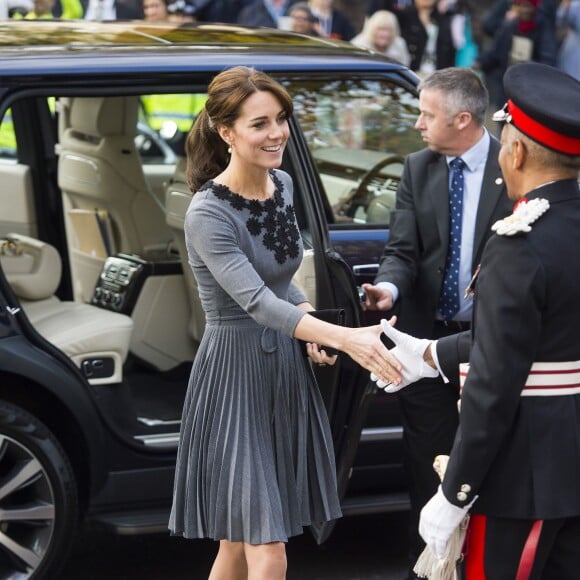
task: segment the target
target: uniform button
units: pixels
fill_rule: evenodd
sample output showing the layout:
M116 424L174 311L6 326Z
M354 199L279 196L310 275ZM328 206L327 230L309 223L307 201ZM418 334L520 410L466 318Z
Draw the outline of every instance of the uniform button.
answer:
M469 493L471 490L471 486L468 484L462 484L460 488L461 491L467 493Z
M467 494L464 492L461 491L457 493L457 500L461 502L465 502L467 499Z

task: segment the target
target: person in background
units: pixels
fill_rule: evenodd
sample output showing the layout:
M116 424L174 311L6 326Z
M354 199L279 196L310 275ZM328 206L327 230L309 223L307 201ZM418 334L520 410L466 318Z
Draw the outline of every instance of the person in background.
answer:
M85 14L85 20L105 21L120 20L140 20L144 18L142 6L140 0L89 0Z
M514 10L514 0L496 0L483 14L481 27L483 33L492 40L498 29L503 25L506 20L513 20L516 16L516 10ZM545 20L550 25L555 27L556 12L561 0L542 0L536 8L536 20Z
M340 517L332 436L325 408L310 362L332 366L337 360L324 349L337 348L383 378L389 374L388 351L380 339L381 326L350 328L324 322L307 313L314 309L292 279L302 260L303 246L293 207L293 185L290 176L279 169L289 136L289 122L294 106L286 90L263 72L240 66L220 72L209 85L206 106L197 118L187 139L187 180L194 194L185 218L185 235L189 261L196 279L206 319L206 328L194 361L184 405L169 528L173 534L191 538L211 538L221 543L209 579L248 578L255 580L284 580L287 566L285 543L307 526ZM306 357L297 339L307 341Z
M422 135L427 147L407 156L396 197L396 208L391 212L390 235L375 283L362 285L366 298L363 307L369 310L392 311L398 313L397 327L415 336L426 338L439 338L470 327L471 302L463 292L480 261L484 245L491 234L491 224L511 211L497 159L500 145L484 127L489 95L480 77L472 69L452 67L436 71L419 83L419 115L415 127ZM410 526L410 564L414 563L425 546L417 532L420 510L437 489L439 481L431 466L436 455L449 453L457 427L457 388L445 384L438 376L430 376L398 394L403 430L404 462L408 478L411 503Z
M11 18L18 19L24 18L28 20L45 19L52 19L56 17L53 12L55 8L55 0L33 0L33 8L23 16L20 12L15 12ZM80 0L60 0L61 4L61 13L60 18L67 19L82 19L84 12L83 7Z
M580 0L562 0L557 12L557 26L564 33L562 43L559 49L557 65L561 70L580 80Z
M477 70L483 72L486 84L490 93L490 100L494 109L501 107L505 100L502 80L507 68L516 63L531 61L547 64L553 66L557 65L557 46L554 22L549 18L541 18L538 10L539 0L514 0L512 7L506 14L501 26L497 29L489 47L479 55L473 66Z
M167 9L167 0L142 0L142 7L144 15L144 20L151 22L167 22L169 15Z
M442 8L443 1L447 3L447 7L443 11L453 11L450 24L452 38L454 46L456 50L455 61L455 66L466 67L471 67L477 58L479 51L478 45L474 38L472 12L470 5L466 0L440 0L439 7Z
M520 578L574 580L580 569L580 496L576 485L580 478L580 310L576 304L580 289L580 191L577 177L580 169L580 120L576 103L580 102L580 81L553 67L532 62L513 65L503 77L508 102L493 118L503 122L499 159L514 213L496 224L483 254L479 274L473 282L474 308L472 331L430 342L396 332L386 323L385 330L406 356L407 368L420 369L425 362L453 381L457 379L459 363L470 362L462 370L460 424L441 486L420 514L420 532L435 555L443 559L451 536L472 505L465 549L465 578Z
M370 16L379 10L385 10L395 12L413 4L413 0L369 0L366 11L367 16Z
M274 28L278 28L279 19L286 15L291 5L294 3L293 0L255 0L243 8L238 15L237 22L239 24L250 26L260 26Z
M196 6L189 0L170 0L167 5L168 19L169 22L178 25L196 22Z
M250 4L251 0L195 0L196 6L196 21L204 22L235 23L241 10L246 6Z
M288 15L291 19L291 31L302 34L314 36L319 36L318 29L318 22L316 18L313 14L307 2L297 2L291 6L288 12Z
M354 27L347 17L341 12L333 7L333 0L309 0L309 5L312 12L318 21L318 31L321 36L350 41L356 34Z
M358 46L376 51L405 65L409 66L411 59L406 43L400 34L399 26L397 18L394 13L384 10L378 10L364 22L363 30L350 41L354 44Z
M414 0L413 5L403 8L397 12L402 36L405 40L411 56L410 68L421 76L425 76L437 69L455 66L455 48L451 31L451 21L452 13L447 11L441 12L438 8L438 0Z
M16 18L23 17L33 9L33 5L32 0L2 0L0 3L0 20L16 17Z

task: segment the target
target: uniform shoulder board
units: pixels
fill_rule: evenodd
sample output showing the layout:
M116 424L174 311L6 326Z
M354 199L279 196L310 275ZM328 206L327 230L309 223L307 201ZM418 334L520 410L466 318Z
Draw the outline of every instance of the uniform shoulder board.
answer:
M506 218L496 221L492 226L492 230L498 234L504 236L512 236L518 233L527 233L531 231L530 225L549 209L550 205L548 200L541 198L534 198L534 199L517 204L512 214Z

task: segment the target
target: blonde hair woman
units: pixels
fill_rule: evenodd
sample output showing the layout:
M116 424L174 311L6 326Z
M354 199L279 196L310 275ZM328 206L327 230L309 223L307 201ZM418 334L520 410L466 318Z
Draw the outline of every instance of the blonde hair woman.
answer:
M401 37L399 25L396 16L392 12L385 10L378 10L366 20L362 32L350 41L358 46L376 51L409 67L411 59L405 40Z

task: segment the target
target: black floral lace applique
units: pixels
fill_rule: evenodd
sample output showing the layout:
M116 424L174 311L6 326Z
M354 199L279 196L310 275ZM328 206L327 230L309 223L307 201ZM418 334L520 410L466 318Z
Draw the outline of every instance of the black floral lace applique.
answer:
M246 226L250 234L255 237L263 234L262 242L267 249L274 253L276 261L281 264L285 262L287 258L297 258L299 253L299 232L296 226L293 204L285 205L282 193L284 186L274 173L270 173L276 187L273 197L263 202L256 200L249 200L230 190L227 186L213 182L209 182L202 189L206 188L211 186L217 198L223 200L228 201L233 208L239 211L247 209L251 215L246 222Z

